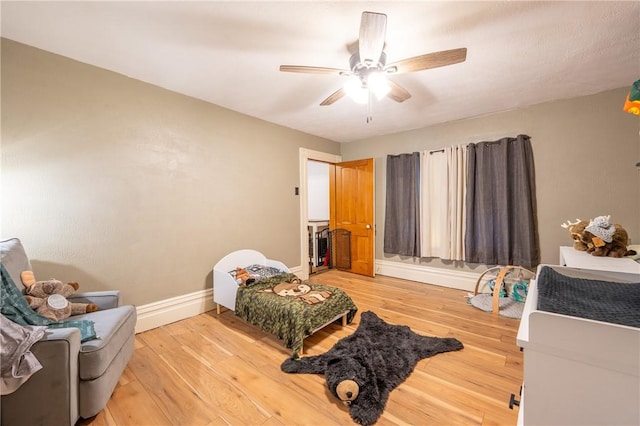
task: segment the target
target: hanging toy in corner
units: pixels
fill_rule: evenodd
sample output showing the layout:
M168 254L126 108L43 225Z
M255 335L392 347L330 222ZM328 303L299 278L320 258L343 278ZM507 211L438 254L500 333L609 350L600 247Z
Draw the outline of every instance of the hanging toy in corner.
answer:
M636 115L640 115L640 80L638 80L632 84L630 91L627 96L623 107L623 111Z

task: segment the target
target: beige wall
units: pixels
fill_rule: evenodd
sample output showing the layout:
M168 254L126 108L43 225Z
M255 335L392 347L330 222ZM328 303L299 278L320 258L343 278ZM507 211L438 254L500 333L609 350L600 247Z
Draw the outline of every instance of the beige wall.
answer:
M254 248L293 267L300 264L299 199L293 194L299 180L299 147L339 154L340 144L284 128L120 75L3 39L1 48L2 84L2 183L1 237L20 237L33 261L36 277L79 281L83 290L121 289L124 302L139 305L210 288L212 265L228 252L242 248Z
M462 263L441 261L437 259L403 259L383 253L386 155L440 148L445 146L490 140L522 134L531 135L535 163L539 228L542 263L558 263L559 245L572 245L568 233L559 224L569 219L586 219L609 213L613 221L622 224L628 231L633 243L640 244L640 171L634 166L640 159L640 118L622 111L622 106L629 87L589 96L547 103L507 112L452 122L389 136L382 136L342 145L342 154L345 161L372 156L376 161L376 258L450 268L469 269ZM534 86L513 95L526 97L526 90L535 90Z
M567 232L558 225L567 219L607 214L627 228L633 241L640 244L640 174L633 165L640 160L639 118L620 111L627 88L571 100L555 102L341 145L271 124L119 75L3 39L1 48L2 86L1 237L19 236L25 244L38 277L80 281L83 290L121 289L125 303L141 305L211 287L211 265L231 250L253 247L294 267L300 264L299 201L293 192L298 183L298 156L300 147L344 156L344 160L368 157L376 158L376 258L440 267L470 269L467 265L431 259L403 259L383 254L386 155L525 134L531 135L536 163L538 210L543 262L557 263L558 246L571 244Z

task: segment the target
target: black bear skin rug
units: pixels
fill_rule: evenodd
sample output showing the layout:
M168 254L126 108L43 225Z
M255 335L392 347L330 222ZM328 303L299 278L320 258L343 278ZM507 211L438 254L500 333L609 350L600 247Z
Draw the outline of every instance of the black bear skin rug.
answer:
M281 366L282 371L289 373L305 373L324 374L327 385L332 394L341 400L348 406L351 417L357 423L363 425L372 425L378 420L385 408L390 392L405 380L413 371L417 363L422 359L441 353L463 349L463 344L455 338L443 338L422 336L412 331L408 326L388 324L371 311L362 313L359 326L353 334L338 341L334 347L322 355L286 359Z

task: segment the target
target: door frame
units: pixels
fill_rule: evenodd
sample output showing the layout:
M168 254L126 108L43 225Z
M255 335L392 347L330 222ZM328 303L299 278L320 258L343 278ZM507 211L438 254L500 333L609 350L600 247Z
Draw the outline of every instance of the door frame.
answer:
M342 161L341 155L331 154L319 151L316 151L304 148L299 148L299 174L300 178L299 182L300 212L300 253L301 267L300 278L304 279L308 279L309 275L309 270L308 265L309 261L309 257L308 227L308 182L307 161L312 160L330 163L338 163Z

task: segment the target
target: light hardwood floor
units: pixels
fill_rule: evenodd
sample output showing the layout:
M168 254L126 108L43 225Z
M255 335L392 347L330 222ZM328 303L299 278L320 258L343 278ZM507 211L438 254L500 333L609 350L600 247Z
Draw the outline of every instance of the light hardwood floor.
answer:
M280 365L290 354L278 340L239 320L229 310L217 315L215 310L136 335L136 350L105 410L93 418L79 421L79 425L261 425L268 426L291 425L354 425L346 408L328 392L322 375L292 375L281 372ZM310 279L345 289L360 309L353 323L345 327L336 322L305 340L305 356L327 352L341 338L353 333L360 320L360 313L371 310L390 323L407 325L418 334L456 337L466 346L462 351L441 354L421 361L409 378L392 392L385 410L377 425L515 425L518 408L508 409L510 393L518 393L522 379L522 354L515 343L519 320L493 316L466 304L466 292L381 276L370 278L332 270Z

